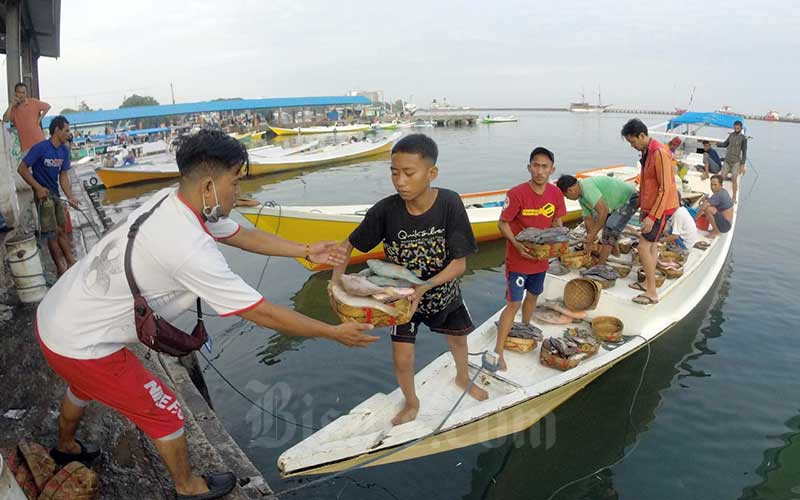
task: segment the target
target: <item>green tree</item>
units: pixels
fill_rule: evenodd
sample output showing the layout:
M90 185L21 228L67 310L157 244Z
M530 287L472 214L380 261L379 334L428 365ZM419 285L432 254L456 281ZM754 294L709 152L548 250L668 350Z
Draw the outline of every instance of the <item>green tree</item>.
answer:
M394 102L393 107L393 112L398 113L399 113L403 112L404 108L404 104L402 99L398 99Z
M133 107L140 106L159 105L157 100L150 96L141 96L137 94L133 94L132 96L126 98L120 106L120 108Z
M85 101L81 101L78 107L78 111L81 112L93 111L93 110Z
M64 108L58 113L61 115L77 113L79 111L72 108Z

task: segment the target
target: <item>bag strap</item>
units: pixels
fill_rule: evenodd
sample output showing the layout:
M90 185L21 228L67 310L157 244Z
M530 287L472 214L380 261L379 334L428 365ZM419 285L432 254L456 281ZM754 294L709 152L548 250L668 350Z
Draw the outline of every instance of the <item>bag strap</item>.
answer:
M134 240L141 226L166 199L170 195L166 195L154 205L151 209L140 215L130 227L127 236L128 240L126 246L124 258L124 269L127 282L134 298L140 297L141 293L135 280L132 271L131 256ZM197 313L198 321L203 321L200 297L197 297Z

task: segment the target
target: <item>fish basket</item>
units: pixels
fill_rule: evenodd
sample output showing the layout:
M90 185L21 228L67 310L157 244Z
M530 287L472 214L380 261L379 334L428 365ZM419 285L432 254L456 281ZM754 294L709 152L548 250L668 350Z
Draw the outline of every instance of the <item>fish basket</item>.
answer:
M99 489L99 481L96 473L79 462L71 462L57 472L43 488L38 500L58 500L63 499L90 500L98 497Z
M590 266L593 260L591 254L585 251L574 251L572 252L568 252L560 256L561 263L565 266L572 269L577 269Z
M341 321L354 321L358 323L369 323L376 327L391 326L399 325L407 323L411 320L412 314L410 301L406 299L401 299L386 305L398 309L398 314L395 316L390 315L378 309L372 308L355 307L340 302L335 299L331 292L329 283L329 297L332 309L339 317Z
M629 266L618 264L610 264L610 265L620 276L620 278L624 278L628 276L629 275L631 271L631 267Z
M593 345L587 342L576 342L581 352L587 354L587 356L592 356L598 352L600 346L598 342ZM573 334L577 329L573 328L568 328L563 336L574 339L578 336Z
M537 345L537 340L533 338L514 337L512 331L506 339L504 345L506 349L522 353L526 353L531 351L535 349Z
M667 250L662 250L660 253L660 259L664 261L669 261L676 262L681 264L685 263L686 258L681 254L673 251Z
M664 273L667 279L675 279L681 277L683 274L683 266L676 269L674 268L669 268L658 265L657 268L660 271Z
M600 285L602 289L607 289L612 287L616 284L616 280L614 279L605 279L598 277L590 277L591 280L596 282Z
M540 351L540 361L543 365L563 371L565 371L575 367L582 361L578 359L572 359L572 360L563 357L558 354L551 353L550 350L543 347Z
M624 243L619 243L619 249L621 253L626 254L630 253L631 250L633 246L632 242L626 242Z
M546 244L534 244L526 242L522 242L523 246L527 249L529 253L538 259L543 260L555 257L559 257L568 252L569 247L567 242L562 242Z
M600 285L593 280L585 278L576 278L571 280L565 285L563 298L566 307L572 311L582 311L594 309L597 305L599 301L602 289Z
M618 318L611 316L600 316L593 319L591 323L593 333L598 340L608 342L618 342L622 340L622 333L624 326L622 321Z
M666 279L666 274L662 271L657 268L655 272L656 284L656 288L661 287L664 283ZM637 280L640 284L645 282L645 274L644 269L639 269L637 276Z

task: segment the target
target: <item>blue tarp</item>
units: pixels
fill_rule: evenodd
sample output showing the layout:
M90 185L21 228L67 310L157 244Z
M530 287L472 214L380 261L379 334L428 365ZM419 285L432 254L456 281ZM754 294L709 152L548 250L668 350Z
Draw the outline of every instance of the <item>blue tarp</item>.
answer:
M212 101L166 105L130 107L111 110L107 110L73 113L65 115L71 125L97 123L174 115L228 111L237 111L257 109L322 106L353 105L367 105L372 102L365 97L355 96L324 96L322 97L308 97L249 99ZM47 116L42 121L42 126L46 129L54 116Z
M159 128L153 128L137 130L130 130L124 133L130 136L135 136L145 134L150 134L169 131L171 129L164 127Z
M735 121L742 121L744 128L744 120L742 116L725 114L713 112L687 112L670 120L666 130L672 129L684 124L699 124L710 125L725 128L732 129Z

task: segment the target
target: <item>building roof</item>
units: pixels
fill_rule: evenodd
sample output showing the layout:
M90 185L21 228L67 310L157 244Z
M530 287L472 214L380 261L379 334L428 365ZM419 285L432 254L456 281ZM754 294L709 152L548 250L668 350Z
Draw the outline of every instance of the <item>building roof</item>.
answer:
M60 16L61 0L25 0L20 3L20 22L23 34L28 33L30 34L34 52L45 57L60 57ZM0 7L0 13L5 24L6 9L4 3ZM5 53L5 36L3 38L0 52ZM3 26L3 36L6 32L4 24Z
M321 97L302 97L229 100L147 106L129 107L116 109L73 113L65 115L70 124L85 124L165 116L226 111L236 111L256 109L346 105L370 105L370 100L364 97L354 96L323 96ZM47 116L42 121L42 126L46 129L54 116Z

